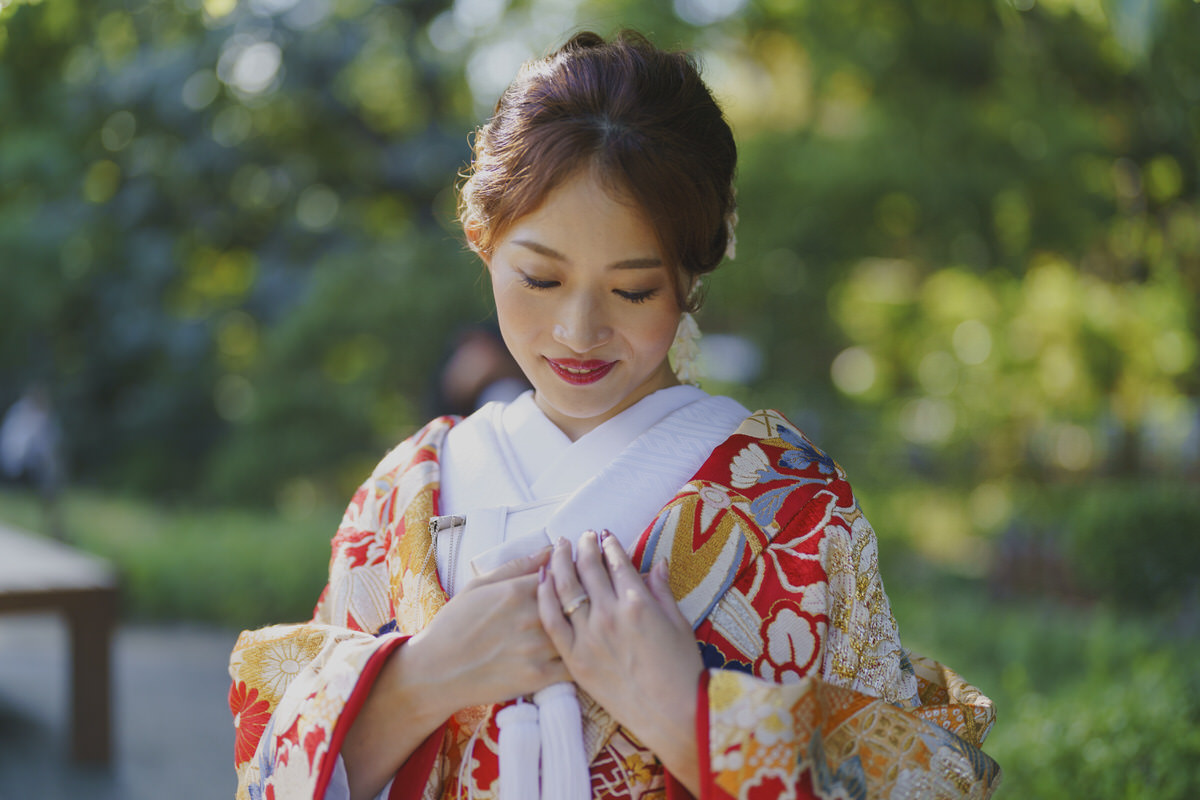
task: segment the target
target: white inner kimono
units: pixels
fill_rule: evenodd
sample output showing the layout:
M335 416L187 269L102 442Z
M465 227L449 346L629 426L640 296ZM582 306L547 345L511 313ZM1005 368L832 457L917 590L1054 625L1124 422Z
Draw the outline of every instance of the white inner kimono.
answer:
M534 404L532 390L508 404L490 403L449 430L440 455L440 516L435 519L436 560L441 583L451 597L474 576L566 537L573 545L586 530L609 530L628 551L652 519L701 466L715 448L737 429L750 412L731 398L711 396L696 387L680 385L654 392L573 442ZM340 755L325 800L349 798L344 768ZM385 799L391 784L379 796Z
M441 456L440 510L444 526L436 536L439 577L451 597L474 576L566 537L573 544L585 530L610 530L628 551L654 516L692 476L716 446L726 439L750 413L730 398L713 397L693 386L675 386L653 393L573 442L537 407L529 391L507 405L490 403L449 431Z

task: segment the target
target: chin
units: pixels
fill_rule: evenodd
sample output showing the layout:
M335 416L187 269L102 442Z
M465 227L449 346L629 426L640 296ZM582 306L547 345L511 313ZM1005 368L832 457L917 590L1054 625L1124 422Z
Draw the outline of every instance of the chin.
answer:
M557 403L551 402L551 407L561 415L568 418L581 421L591 420L611 414L619 404L614 402L601 404Z

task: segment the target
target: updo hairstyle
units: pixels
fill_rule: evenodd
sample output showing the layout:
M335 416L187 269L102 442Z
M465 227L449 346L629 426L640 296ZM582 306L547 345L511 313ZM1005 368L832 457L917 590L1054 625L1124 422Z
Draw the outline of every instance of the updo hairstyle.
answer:
M730 242L735 204L732 181L736 164L736 148L731 131L689 54L659 50L640 34L625 31L610 42L591 32L580 33L547 58L527 62L500 98L492 118L475 133L472 163L464 174L459 197L459 217L476 250L487 256L515 221L537 210L551 191L584 166L590 166L614 198L629 198L644 214L657 235L666 261L672 266L680 308L695 310L699 300L692 291L698 277L717 268Z

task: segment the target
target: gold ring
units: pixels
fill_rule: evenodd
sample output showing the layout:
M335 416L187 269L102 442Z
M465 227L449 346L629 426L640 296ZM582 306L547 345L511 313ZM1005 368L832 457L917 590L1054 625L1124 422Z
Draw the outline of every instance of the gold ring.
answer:
M591 601L589 597L586 593L575 598L566 605L563 609L563 613L565 616L569 616L578 610L584 604Z

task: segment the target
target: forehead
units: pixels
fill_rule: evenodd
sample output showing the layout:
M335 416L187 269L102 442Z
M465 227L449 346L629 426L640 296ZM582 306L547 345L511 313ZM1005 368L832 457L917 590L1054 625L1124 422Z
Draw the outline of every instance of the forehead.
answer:
M571 260L593 260L607 258L618 261L634 258L664 260L659 236L640 207L599 178L593 170L580 170L551 190L535 210L514 221L498 242L500 246L510 243L533 243L553 250Z

